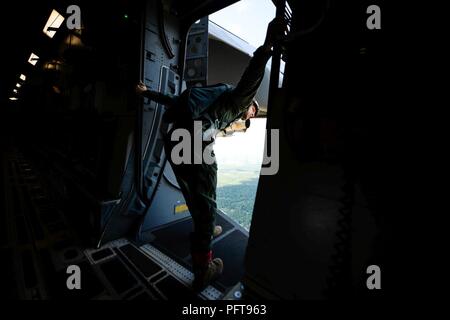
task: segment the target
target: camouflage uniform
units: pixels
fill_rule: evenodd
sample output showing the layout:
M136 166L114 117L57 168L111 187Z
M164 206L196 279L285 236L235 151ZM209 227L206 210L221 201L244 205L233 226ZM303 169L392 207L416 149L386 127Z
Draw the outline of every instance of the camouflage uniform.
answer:
M216 200L217 174L217 163L211 164L187 164L175 165L172 161L170 156L173 148L179 142L171 142L170 137L174 130L182 128L193 134L193 120L202 121L204 133L210 130L212 139L216 138L214 132L224 129L243 116L252 102L263 79L266 65L270 57L270 53L261 46L255 53L236 88L224 85L219 95L204 95L211 100L206 103L207 107L203 110L195 110L196 106L186 107L187 101L180 100L179 106L175 109L177 113L173 128L166 138L166 152L188 206L194 222L194 231L191 237L191 247L193 252L207 252L211 250L211 242L213 235L217 207ZM213 143L213 142L203 142L203 149ZM212 90L219 87L213 85Z

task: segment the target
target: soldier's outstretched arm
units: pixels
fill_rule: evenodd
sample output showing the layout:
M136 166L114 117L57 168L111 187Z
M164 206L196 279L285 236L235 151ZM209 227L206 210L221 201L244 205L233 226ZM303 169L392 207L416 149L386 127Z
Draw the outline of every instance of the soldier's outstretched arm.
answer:
M282 19L275 18L269 25L268 28L265 41L263 45L255 51L254 55L235 89L230 94L224 107L232 109L230 111L236 114L243 112L249 107L259 88L264 77L266 65L272 54L272 49L276 41L280 40L283 37L287 27L286 22Z

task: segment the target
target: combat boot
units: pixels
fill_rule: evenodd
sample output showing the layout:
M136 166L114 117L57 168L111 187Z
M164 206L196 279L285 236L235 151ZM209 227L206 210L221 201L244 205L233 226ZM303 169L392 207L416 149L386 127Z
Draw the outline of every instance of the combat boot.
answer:
M223 270L223 262L220 258L212 259L212 251L204 253L196 252L192 254L194 276L193 289L198 292L202 291L204 289L218 278L222 274Z

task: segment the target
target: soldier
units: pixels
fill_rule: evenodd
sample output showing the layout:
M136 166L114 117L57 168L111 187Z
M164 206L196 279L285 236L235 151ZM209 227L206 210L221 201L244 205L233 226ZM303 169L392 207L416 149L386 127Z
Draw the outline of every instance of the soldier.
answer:
M246 121L248 128L250 119L257 116L259 109L258 104L254 98L263 79L266 65L272 54L272 49L274 42L281 38L286 30L286 26L283 20L275 19L269 24L265 42L255 53L236 88L223 84L186 90L179 98L171 98L148 90L144 84L140 83L137 88L138 93L165 105L168 109L165 115L165 120L174 124L165 140L165 149L193 219L194 230L190 237L193 268L195 279L193 285L195 290L201 290L217 278L223 271L223 261L219 258L213 259L213 254L211 248L212 239L222 233L222 227L215 224L216 209L217 165L215 161L211 164L204 161L200 164L189 163L175 164L171 156L173 148L178 144L171 139L173 132L178 129L187 129L192 136L196 135L194 121L202 121L203 151L207 148L211 147L217 134L226 130L238 120ZM211 148L211 157L215 160L214 153Z

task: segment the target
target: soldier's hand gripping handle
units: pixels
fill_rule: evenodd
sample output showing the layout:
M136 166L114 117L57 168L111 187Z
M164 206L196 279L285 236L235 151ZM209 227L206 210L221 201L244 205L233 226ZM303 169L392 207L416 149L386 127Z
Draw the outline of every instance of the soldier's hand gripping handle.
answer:
M149 90L143 82L140 82L136 87L136 91L138 94L143 96L151 100L170 108L171 107L175 105L176 100L174 97L160 93L155 91Z
M285 38L288 31L287 23L285 19L277 17L278 18L276 18L270 22L268 27L265 41L263 47L264 47L266 51L271 51L273 46L278 42L283 40Z

